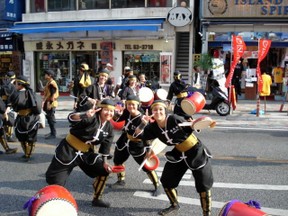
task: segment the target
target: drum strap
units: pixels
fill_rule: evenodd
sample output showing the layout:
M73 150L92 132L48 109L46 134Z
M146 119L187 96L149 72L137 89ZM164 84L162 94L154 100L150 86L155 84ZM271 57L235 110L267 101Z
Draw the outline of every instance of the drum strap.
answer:
M141 142L141 139L137 138L135 138L127 133L127 137L130 141L135 142Z
M184 98L188 96L188 93L186 92L181 92L175 96L178 98Z
M30 109L22 109L24 110L19 110L18 113L19 116L26 116L32 112L32 110Z
M87 144L79 139L75 136L69 133L68 134L66 137L66 140L69 144L70 145L75 149L82 152L87 152L91 149L91 145Z
M175 146L177 150L181 152L185 152L189 150L193 147L198 143L198 140L196 136L192 133L186 140L179 144Z

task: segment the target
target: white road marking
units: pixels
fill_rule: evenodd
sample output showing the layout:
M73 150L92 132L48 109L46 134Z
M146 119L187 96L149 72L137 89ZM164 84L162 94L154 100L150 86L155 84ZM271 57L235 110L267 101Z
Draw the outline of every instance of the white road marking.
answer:
M227 183L215 182L214 181L213 188L223 188L240 189L259 190L266 190L283 191L288 191L288 185L275 185L257 184L249 184L231 183ZM194 181L190 181L184 180L186 181L181 181L179 185L184 186L195 186L195 182ZM145 179L143 183L146 184L152 184L150 179ZM159 174L158 175L159 177Z
M228 126L217 126L214 128L212 129L215 130L229 129L236 130L248 130L259 131L257 130L266 131L288 131L288 128L283 127L279 128L265 128L263 124L263 127L262 125L259 127L244 127L238 126L240 127Z
M168 202L168 199L166 195L162 194L156 197L152 196L151 193L143 191L136 191L134 194L134 196L151 199L166 201ZM261 207L261 211L262 211L268 214L282 216L287 216L288 214L288 210L280 209L269 208L265 207ZM200 206L200 200L198 199L196 199L184 197L179 196L178 198L180 203ZM226 202L220 202L212 200L212 208L222 208L225 206Z

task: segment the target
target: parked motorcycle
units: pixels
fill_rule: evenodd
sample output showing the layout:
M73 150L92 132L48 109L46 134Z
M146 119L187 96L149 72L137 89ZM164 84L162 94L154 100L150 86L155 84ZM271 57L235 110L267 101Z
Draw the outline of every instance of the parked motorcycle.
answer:
M230 105L228 97L226 93L222 91L217 80L211 80L210 87L212 98L210 103L206 103L203 109L206 110L214 110L221 116L227 116L230 112ZM189 89L191 92L198 91L201 93L207 98L207 95L205 91L199 91L199 89L191 88Z

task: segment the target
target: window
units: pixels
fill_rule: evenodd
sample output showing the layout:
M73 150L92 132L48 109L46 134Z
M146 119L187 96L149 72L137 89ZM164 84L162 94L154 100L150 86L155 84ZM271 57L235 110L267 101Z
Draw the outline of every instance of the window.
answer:
M76 0L48 0L48 11L61 11L76 10Z
M172 0L149 0L147 1L148 3L148 7L172 7Z
M109 9L109 0L79 0L79 10L83 10L96 9Z
M31 12L45 12L45 0L32 0L30 1L31 9L30 7Z
M112 8L132 8L141 7L145 7L145 0L111 0Z

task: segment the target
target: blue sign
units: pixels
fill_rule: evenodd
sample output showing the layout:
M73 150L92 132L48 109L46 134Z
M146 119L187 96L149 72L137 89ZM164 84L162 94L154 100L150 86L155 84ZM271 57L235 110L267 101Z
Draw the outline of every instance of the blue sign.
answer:
M3 19L5 20L14 21L21 21L22 19L22 13L24 13L25 5L25 1L23 0L5 0L5 6L4 15Z

